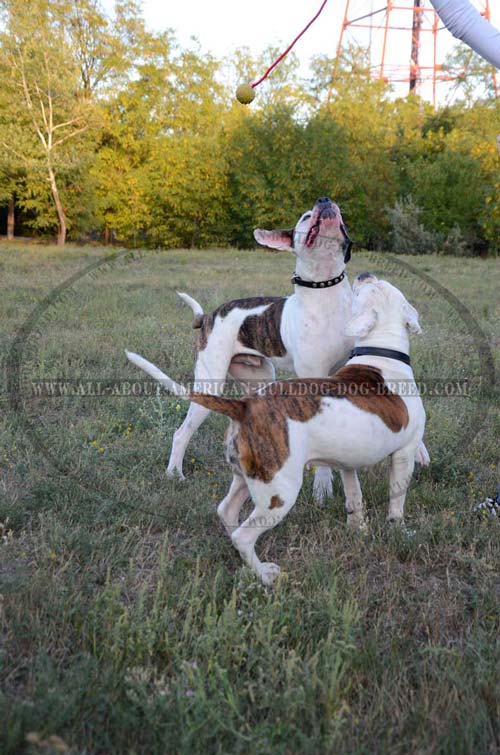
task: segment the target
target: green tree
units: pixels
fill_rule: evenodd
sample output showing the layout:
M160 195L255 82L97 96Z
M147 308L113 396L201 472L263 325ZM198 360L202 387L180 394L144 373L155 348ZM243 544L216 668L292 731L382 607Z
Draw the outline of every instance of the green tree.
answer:
M476 221L479 227L481 236L488 245L490 250L498 252L500 248L500 166L497 141L497 137L500 131L500 103L496 98L480 103L476 102L471 107L460 107L456 127L450 134L448 140L449 148L460 154L468 156L474 164L475 169L480 168L481 180L477 182L475 190L473 183L466 190L469 196L474 191L475 195L470 197L473 204L479 196L481 200L477 207L477 216Z
M180 50L171 33L150 36L128 84L110 98L106 106L106 124L101 133L96 163L92 171L97 188L99 215L108 232L113 228L121 238L133 237L138 233L153 243L188 246L206 244L216 237L223 226L224 188L224 157L220 140L223 125L224 103L224 89L216 80L217 62L196 50Z
M133 0L116 2L113 17L107 16L98 0L1 0L3 30L0 36L0 65L4 87L1 95L0 136L4 149L17 159L18 166L26 171L27 181L19 200L25 209L35 212L34 226L46 232L57 225L58 244L64 244L68 228L83 230L91 224L91 210L95 203L88 179L95 146L95 129L103 124L102 99L127 81L133 62L143 47L146 35L138 3Z
M13 240L15 231L15 208L16 196L23 178L23 171L11 154L4 149L0 154L0 206L7 206L7 240Z
M350 51L343 60L336 62L328 58L316 58L313 62L316 97L322 102L329 90L332 98L322 108L335 122L345 136L345 148L347 152L343 181L346 187L344 207L358 242L370 247L381 245L388 232L388 222L384 208L393 202L397 194L397 171L390 157L391 150L397 140L397 122L393 117L396 108L389 96L390 90L384 82L371 80L369 67L362 51Z
M421 158L412 163L411 175L413 188L412 196L417 205L423 209L422 219L426 227L446 235L455 225L477 237L479 230L479 218L484 199L484 182L480 164L470 155L457 152L447 148L434 156L432 160Z
M150 43L151 36L146 29L142 15L141 3L136 0L115 0L113 13L107 15L100 0L68 0L66 7L65 25L79 69L81 92L88 100L98 94L104 97L119 88L125 86L136 62Z
M494 98L499 95L495 88L495 68L464 43L460 42L455 45L447 56L442 69L451 76L455 78L451 91L448 96L449 100L461 98L466 103L470 103ZM497 86L500 82L498 82L498 72L496 72Z
M2 145L23 162L37 161L39 170L43 169L47 178L58 221L58 245L65 244L68 222L59 187L58 173L68 158L68 146L89 129L90 114L87 100L79 96L77 68L64 27L66 3L43 0L18 0L14 2L4 2L6 30L1 36L2 66L6 74L4 102L9 101L11 107L2 116L14 115L10 118L11 138Z
M485 248L488 243L493 247L498 235L498 155L496 141L498 129L498 106L493 103L477 103L472 107L465 107L461 102L427 115L422 126L419 147L406 166L406 182L401 187L401 195L411 194L415 202L422 210L422 219L426 227L444 237L459 229L471 247Z
M248 246L252 241L252 230L257 224L271 227L288 226L295 221L304 199L304 179L307 175L305 128L294 118L293 108L279 105L260 112L247 112L227 131L227 157L229 240L238 246ZM307 204L312 200L308 196Z
M223 86L217 82L216 76L219 66L216 60L196 49L176 51L170 60L169 88L159 103L156 118L159 127L153 139L150 157L148 161L149 197L155 241L184 246L203 246L215 239L219 239L225 230L225 195L226 189L225 166L226 160L222 143L222 133L225 111Z
M146 232L149 226L150 218L146 191L148 178L146 166L150 156L153 139L161 128L157 120L159 104L165 95L168 67L165 62L170 56L170 39L167 34L162 40L147 40L140 61L135 60L129 80L107 93L106 100L102 102L102 126L97 136L95 159L90 170L96 193L97 219L99 227L104 229L106 239L110 238L112 232L117 234L119 238L127 239Z

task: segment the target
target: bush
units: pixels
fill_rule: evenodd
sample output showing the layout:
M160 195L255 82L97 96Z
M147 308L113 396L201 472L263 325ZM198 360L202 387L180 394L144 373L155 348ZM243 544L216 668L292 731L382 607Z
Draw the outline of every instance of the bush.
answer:
M413 202L411 195L396 202L394 207L386 210L391 224L390 239L391 247L395 252L403 254L425 254L437 252L442 244L442 236L437 233L427 230L420 221L422 209Z
M414 162L410 169L411 193L414 200L422 209L422 220L428 228L435 232L442 233L444 237L458 224L465 234L477 234L479 230L478 221L484 208L488 184L479 159L473 155L459 152L447 147L441 152L428 157L421 157Z
M445 239L442 246L442 252L444 255L463 256L471 256L473 253L473 248L474 240L466 237L459 226L456 223L451 229Z

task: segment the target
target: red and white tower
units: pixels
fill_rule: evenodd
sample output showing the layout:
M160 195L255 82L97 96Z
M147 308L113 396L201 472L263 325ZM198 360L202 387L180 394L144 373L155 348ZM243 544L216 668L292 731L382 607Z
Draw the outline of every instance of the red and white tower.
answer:
M449 72L443 66L444 57L451 46L452 37L441 21L429 0L399 0L385 0L386 4L379 6L376 0L345 0L344 17L337 48L337 60L345 44L350 41L369 50L372 77L389 81L400 89L407 87L410 92L417 93L432 101L435 108L439 97L438 86L440 82L449 82L464 76L468 72ZM490 0L470 0L489 22L490 18ZM492 67L492 79L495 93L498 97L496 70Z

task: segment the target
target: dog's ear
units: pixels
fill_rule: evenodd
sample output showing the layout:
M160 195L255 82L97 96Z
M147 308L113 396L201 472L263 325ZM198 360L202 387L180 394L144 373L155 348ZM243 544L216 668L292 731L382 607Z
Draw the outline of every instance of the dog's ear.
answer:
M351 258L351 254L353 243L348 233L345 225L341 222L341 230L344 236L344 243L343 247L344 255L344 263L347 264Z
M294 230L272 230L254 229L254 237L259 244L281 251L293 251L294 241Z
M348 336L356 338L363 338L367 336L376 324L377 318L377 313L375 309L366 307L360 314L355 316L346 324L344 332Z
M408 330L412 334L421 334L422 330L419 322L419 318L417 310L410 304L407 301L404 306L404 323Z

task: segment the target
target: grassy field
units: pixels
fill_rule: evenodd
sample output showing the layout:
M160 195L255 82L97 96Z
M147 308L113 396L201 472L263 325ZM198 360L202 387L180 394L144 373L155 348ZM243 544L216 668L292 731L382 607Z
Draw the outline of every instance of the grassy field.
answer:
M407 499L407 522L417 533L412 539L386 529L387 465L360 474L371 526L365 539L347 532L340 486L336 478L333 499L321 508L312 501L310 473L296 506L283 525L260 540L260 554L281 564L283 573L274 589L264 589L242 564L214 514L231 476L222 461L224 418L212 416L194 438L186 457L186 483L167 480L164 473L171 437L187 409L168 396L33 397L32 381L58 378L105 381L140 377L124 359L123 348L137 350L181 380L191 376L193 335L191 311L173 293L185 289L209 308L233 296L290 293L291 257L258 251L164 251L120 258L81 277L75 274L102 259L105 249L0 246L0 290L2 374L0 434L0 751L36 753L497 753L500 747L500 521L473 516L472 505L497 489L499 466L500 411L492 387L491 349L497 364L500 354L499 261L437 257L399 258L419 272L407 269L384 254L354 253L348 275L369 269L399 286L420 312L424 335L411 342L417 379L469 380L468 396L426 397L431 468L417 471ZM38 303L74 274L74 284L37 311L12 354L13 338ZM21 389L17 408L6 395L7 379L14 388L18 375ZM443 285L458 301L432 285Z

